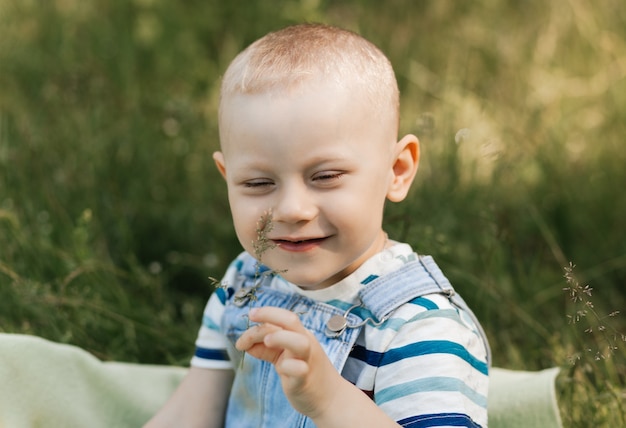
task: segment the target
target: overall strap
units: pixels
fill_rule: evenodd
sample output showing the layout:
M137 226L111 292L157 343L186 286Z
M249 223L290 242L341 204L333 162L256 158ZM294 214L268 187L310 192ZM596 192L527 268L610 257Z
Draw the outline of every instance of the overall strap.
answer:
M364 306L376 317L377 321L382 321L387 319L395 309L416 298L430 294L441 294L446 296L453 305L462 310L471 318L484 342L488 364L491 365L491 352L486 335L479 321L463 299L456 293L449 281L444 275L431 256L418 256L417 260L406 263L399 269L389 274L379 277L372 278L359 293L360 298Z

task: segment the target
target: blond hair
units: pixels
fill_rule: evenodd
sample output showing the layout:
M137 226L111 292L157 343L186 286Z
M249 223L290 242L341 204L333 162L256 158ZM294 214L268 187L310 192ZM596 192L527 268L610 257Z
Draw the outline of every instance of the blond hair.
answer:
M375 45L354 32L331 26L320 24L298 24L266 35L252 44L238 55L230 64L223 77L221 91L221 101L234 94L250 95L268 92L285 92L296 90L309 81L321 79L326 82L333 82L343 87L362 92L371 106L376 118L393 120L397 131L399 111L399 93L394 71L388 59Z

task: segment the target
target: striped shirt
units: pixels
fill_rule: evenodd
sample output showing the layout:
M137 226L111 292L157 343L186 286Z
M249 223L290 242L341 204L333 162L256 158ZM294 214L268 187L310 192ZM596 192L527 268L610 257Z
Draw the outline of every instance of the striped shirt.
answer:
M451 303L446 295L437 293L415 298L400 306L379 326L369 323L363 328L341 374L374 400L381 409L404 427L487 426L488 367L485 346L476 326L469 315ZM373 278L391 274L407 263L417 260L417 256L408 244L396 244L368 260L350 275L331 287L313 291L303 290L274 274L267 286L283 291L300 294L312 299L346 310L358 303L358 292ZM227 299L241 287L244 266L254 260L246 253L242 253L229 267L222 282L223 287L214 292L206 306L196 345L196 352L190 364L197 367L224 369L237 369L226 352L232 345L222 333L221 321ZM352 311L364 319L372 318L366 308L360 307Z

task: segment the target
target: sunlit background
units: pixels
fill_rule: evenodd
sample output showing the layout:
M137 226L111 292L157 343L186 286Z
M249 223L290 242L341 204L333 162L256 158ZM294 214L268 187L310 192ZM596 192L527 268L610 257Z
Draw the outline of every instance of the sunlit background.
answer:
M216 111L220 75L238 51L267 32L296 22L313 21L339 25L359 32L386 52L394 65L402 93L402 132L419 135L423 160L409 201L389 207L386 228L393 238L410 242L418 252L432 254L483 322L491 341L496 366L518 369L563 368L558 380L559 402L566 427L626 427L626 288L626 149L626 8L622 0L498 1L411 0L357 1L78 0L0 0L0 331L26 333L81 346L103 359L187 365L205 302L212 290L208 276L219 277L240 248L231 226L225 188L210 156L218 145Z

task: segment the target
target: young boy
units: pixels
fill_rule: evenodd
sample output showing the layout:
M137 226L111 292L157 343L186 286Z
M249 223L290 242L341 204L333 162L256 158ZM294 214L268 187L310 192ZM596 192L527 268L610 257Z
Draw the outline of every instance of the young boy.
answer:
M354 33L325 25L303 24L266 35L241 53L230 65L223 78L219 116L221 151L214 154L215 163L226 181L236 233L245 251L230 265L220 287L207 304L189 373L163 409L147 424L151 427L297 427L486 426L489 352L483 330L430 257L416 255L409 245L389 240L381 225L385 200L396 202L405 199L418 167L419 149L417 137L408 134L398 141L399 97L396 80L389 61L375 46Z

